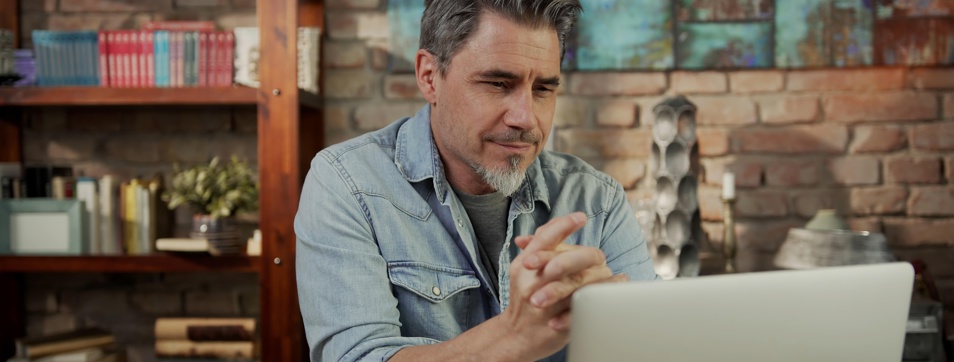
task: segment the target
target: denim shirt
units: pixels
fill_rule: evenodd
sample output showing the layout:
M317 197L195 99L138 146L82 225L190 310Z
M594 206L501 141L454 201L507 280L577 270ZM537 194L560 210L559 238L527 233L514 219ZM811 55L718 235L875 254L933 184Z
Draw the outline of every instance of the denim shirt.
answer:
M509 301L509 264L521 251L512 241L517 236L530 234L554 217L582 210L589 218L585 226L567 239L565 243L599 247L606 255L607 263L614 273L626 273L633 281L657 279L643 236L620 184L574 157L545 151L528 167L526 181L512 197L505 243L500 254L499 296L488 285L489 276L480 261L475 234L463 207L445 178L442 163L430 132L430 106L425 106L414 117L401 119L384 128L323 150L314 158L305 181L294 226L297 236L296 267L299 299L312 361L386 361L402 347L438 343L452 338L502 312ZM565 349L546 360L565 361Z

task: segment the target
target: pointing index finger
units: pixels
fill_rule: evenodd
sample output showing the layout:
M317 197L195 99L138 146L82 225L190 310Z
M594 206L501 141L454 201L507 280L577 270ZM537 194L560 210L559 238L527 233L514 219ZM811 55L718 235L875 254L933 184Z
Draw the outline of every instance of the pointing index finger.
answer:
M567 238L571 234L585 225L587 218L582 212L575 212L568 215L552 219L547 223L539 228L537 230L529 244L524 251L527 252L532 252L540 250L553 250Z

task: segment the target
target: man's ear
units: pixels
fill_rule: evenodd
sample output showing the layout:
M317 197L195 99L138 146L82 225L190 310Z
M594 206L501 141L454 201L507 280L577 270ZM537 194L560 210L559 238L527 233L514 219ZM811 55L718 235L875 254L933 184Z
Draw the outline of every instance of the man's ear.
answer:
M416 55L416 66L415 70L417 83L426 101L433 106L436 105L436 79L439 75L437 67L437 57L425 49L420 49Z

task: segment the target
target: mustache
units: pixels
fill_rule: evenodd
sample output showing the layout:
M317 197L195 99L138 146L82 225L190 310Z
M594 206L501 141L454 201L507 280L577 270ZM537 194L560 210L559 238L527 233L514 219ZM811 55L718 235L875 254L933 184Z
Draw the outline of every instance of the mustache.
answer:
M484 140L502 143L522 142L536 145L542 141L542 136L529 131L509 130L501 133L487 135L483 137Z

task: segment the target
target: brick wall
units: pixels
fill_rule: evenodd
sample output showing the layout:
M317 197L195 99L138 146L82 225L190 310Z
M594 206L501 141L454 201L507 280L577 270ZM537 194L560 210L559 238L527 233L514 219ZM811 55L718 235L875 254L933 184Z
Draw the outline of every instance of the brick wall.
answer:
M740 242L739 261L741 270L772 269L771 260L790 227L803 226L819 208L835 208L857 229L886 233L893 251L903 259L924 259L937 278L948 308L954 309L954 186L954 68L869 68L855 69L595 73L589 72L564 73L558 103L553 138L556 150L580 156L623 183L633 203L653 198L654 187L649 168L652 107L670 95L684 94L699 107L697 132L701 167L699 198L703 228L709 239L702 251L720 250L722 238L721 183L723 170L735 172L738 191L736 232ZM373 130L414 112L423 102L412 74L388 73L388 29L385 0L328 0L327 5L327 38L323 51L326 103L326 133L330 144Z
M702 172L699 193L703 227L710 239L702 250L718 250L722 235L720 192L722 171L734 171L739 189L737 233L740 240L740 267L744 270L770 269L772 257L790 227L803 225L818 208L836 208L859 229L885 232L899 257L924 259L937 277L948 308L954 307L954 192L954 69L875 68L846 70L614 73L567 73L560 91L553 138L556 150L578 155L619 180L627 189L633 202L652 198L654 187L648 175L653 106L669 95L684 94L700 108L697 131ZM30 111L26 137L26 159L72 163L94 176L108 171L131 176L170 169L171 162L198 162L216 154L235 154L255 160L255 111L242 108L123 109L77 108ZM327 25L323 54L327 144L335 143L379 128L400 117L411 115L423 103L412 75L388 73L386 0L326 0ZM212 19L224 28L254 24L254 1L227 0L159 1L45 1L22 1L26 41L30 29L132 28L145 19ZM77 316L62 316L64 295L70 294L70 282L26 280L31 308L55 307L31 313L30 323L66 323ZM135 313L160 314L136 309L136 290L155 276L133 276L130 282L116 281L117 276L95 274L83 283L93 293L117 293L136 321ZM181 306L188 315L186 288L157 289L155 298L183 298ZM230 294L213 305L254 300ZM36 314L49 315L35 322Z

